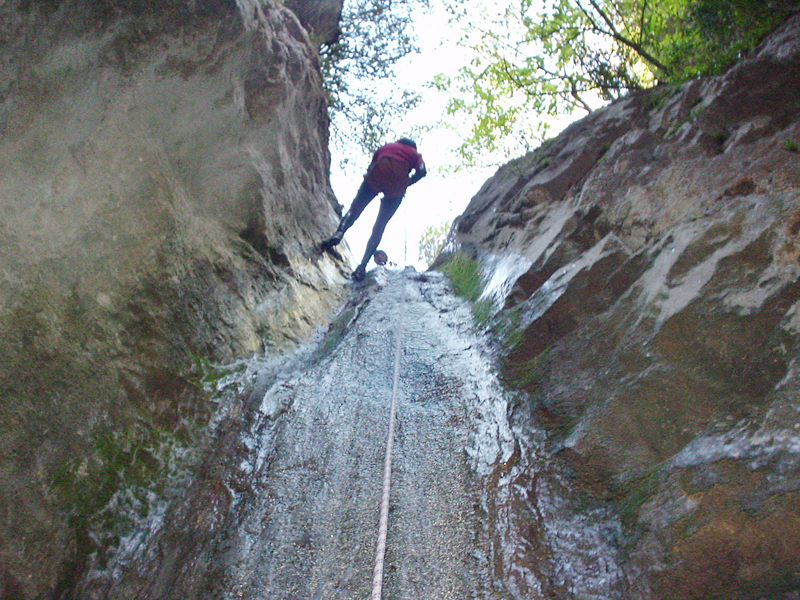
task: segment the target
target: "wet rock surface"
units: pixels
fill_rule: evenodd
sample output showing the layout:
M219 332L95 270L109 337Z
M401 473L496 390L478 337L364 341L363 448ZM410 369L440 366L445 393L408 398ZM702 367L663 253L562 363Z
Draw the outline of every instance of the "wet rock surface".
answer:
M315 50L322 37L335 36L336 2L287 2L300 16L274 3L216 0L177 4L12 1L0 5L0 127L3 158L0 284L1 399L0 406L0 598L362 598L370 590L399 303L405 298L401 384L386 580L387 596L407 598L797 599L800 594L800 406L798 400L800 145L800 20L794 17L726 75L635 94L587 117L535 152L505 166L485 184L456 225L452 247L469 255L483 271L482 294L473 310L451 295L442 275L377 271L366 285L346 290L341 265L312 248L338 221L328 178L327 124ZM345 294L348 299L329 326L319 330ZM477 335L472 316L491 333Z
M519 461L497 477L506 484L491 495L506 506L489 517L511 552L501 567L517 599L536 594L550 598L796 598L800 588L796 559L800 513L797 502L800 405L796 396L798 278L797 217L800 206L800 95L800 20L796 15L726 75L634 95L584 118L534 152L503 167L483 186L455 227L453 245L475 257L483 271L483 294L477 303L502 344L504 383L519 392L511 406L510 425L520 447ZM596 536L570 542L559 526L570 512L595 524ZM562 484L565 512L548 510L547 493ZM544 573L525 582L520 573Z
M382 489L383 465L393 379L394 347L400 334L401 357L388 547L386 593L399 597L465 598L476 585L476 562L471 553L476 517L473 504L475 481L470 478L464 450L469 433L466 422L469 400L469 364L455 348L443 348L443 337L451 334L425 296L434 286L400 275L359 310L337 347L314 368L277 389L284 395L289 390L293 398L286 422L276 437L276 455L263 471L257 502L246 510L239 551L235 553L234 594L255 598L267 591L272 598L358 598L370 594Z
M494 374L485 339L473 333L469 305L450 294L444 275L378 270L356 289L332 325L294 355L253 358L242 371L219 381L221 409L217 445L181 502L158 525L158 532L148 541L117 555L113 567L94 572L84 583L81 598L364 598L370 595L376 549L396 345L400 335L401 352L384 597L421 598L492 597L491 563L499 552L484 525L487 479L496 463L509 460L513 450L506 420L507 402Z

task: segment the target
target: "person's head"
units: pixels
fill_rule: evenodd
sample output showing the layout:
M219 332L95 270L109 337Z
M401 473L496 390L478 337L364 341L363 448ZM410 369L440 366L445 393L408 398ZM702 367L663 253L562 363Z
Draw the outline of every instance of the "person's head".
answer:
M409 138L403 137L399 139L398 138L397 143L398 143L406 145L416 149L417 147L416 143L411 139Z

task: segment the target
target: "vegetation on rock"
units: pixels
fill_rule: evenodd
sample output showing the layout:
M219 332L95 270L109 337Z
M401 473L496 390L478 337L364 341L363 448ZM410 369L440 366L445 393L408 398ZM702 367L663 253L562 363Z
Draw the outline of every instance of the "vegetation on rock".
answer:
M479 328L488 325L491 317L491 300L480 298L483 288L483 283L480 263L462 249L439 258L436 268L446 274L455 294L462 297L471 303L473 316L475 323Z
M720 73L755 46L763 36L799 7L798 0L666 0L656 3L645 0L524 0L510 4L501 12L477 11L460 3L451 3L453 19L465 28L461 43L475 58L454 77L439 75L435 85L451 95L446 112L463 122L464 116L471 118L472 128L459 150L466 164L473 164L486 153L506 149L507 157L525 152L545 138L549 120L540 117L568 114L577 109L589 112L599 103L618 99L632 91L664 83L680 83L696 77Z
M443 248L452 225L452 221L446 221L436 225L431 225L425 230L419 240L418 251L420 259L426 262L428 266L432 265Z

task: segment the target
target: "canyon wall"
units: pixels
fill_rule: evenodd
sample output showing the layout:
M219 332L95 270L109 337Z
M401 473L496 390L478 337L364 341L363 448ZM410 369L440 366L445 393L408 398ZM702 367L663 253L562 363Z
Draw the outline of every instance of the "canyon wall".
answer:
M2 155L0 247L0 415L0 597L20 599L102 597L120 581L118 596L191 590L200 597L215 578L215 558L229 542L222 532L238 482L219 474L235 472L237 458L254 450L238 442L269 395L268 376L232 394L229 405L211 395L216 385L256 353L277 372L293 368L283 353L309 337L343 299L343 265L313 248L337 224L339 207L329 185L328 121L316 54L320 43L336 39L341 4L335 0L271 2L212 0L188 2L13 0L0 4L0 151ZM468 257L483 275L474 314L499 339L498 358L511 399L508 416L513 434L484 481L480 506L494 543L485 561L497 593L514 598L795 598L800 586L800 421L798 349L800 287L800 18L795 16L725 75L636 93L579 121L535 151L503 167L484 185L454 226L447 258Z
M453 227L447 258L466 256L477 261L484 276L474 314L501 338L500 358L507 386L518 391L509 415L518 441L515 456L499 464L485 506L497 536L493 568L514 598L795 598L800 585L800 421L798 349L800 294L800 17L795 16L724 75L636 93L580 120L535 151L502 167L482 188ZM557 513L552 498L561 498Z
M0 371L0 515L0 597L14 599L64 597L93 561L111 554L128 528L120 514L147 515L159 510L202 454L215 410L206 385L220 375L211 365L258 353L285 350L308 336L339 303L344 279L339 264L317 254L313 246L336 226L338 207L329 184L328 120L317 55L318 39L310 40L304 25L325 37L336 36L340 2L304 2L301 19L278 3L243 0L199 0L190 2L14 0L0 4L0 151L3 174L0 180L0 342L4 351Z

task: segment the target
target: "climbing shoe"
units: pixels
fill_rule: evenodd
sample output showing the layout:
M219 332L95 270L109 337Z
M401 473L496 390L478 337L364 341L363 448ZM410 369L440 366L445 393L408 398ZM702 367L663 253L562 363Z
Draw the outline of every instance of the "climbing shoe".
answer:
M359 282L364 280L366 275L365 268L363 265L359 265L352 273L352 279Z
M320 246L321 250L325 252L331 252L335 246L339 244L341 240L335 236L322 242Z

